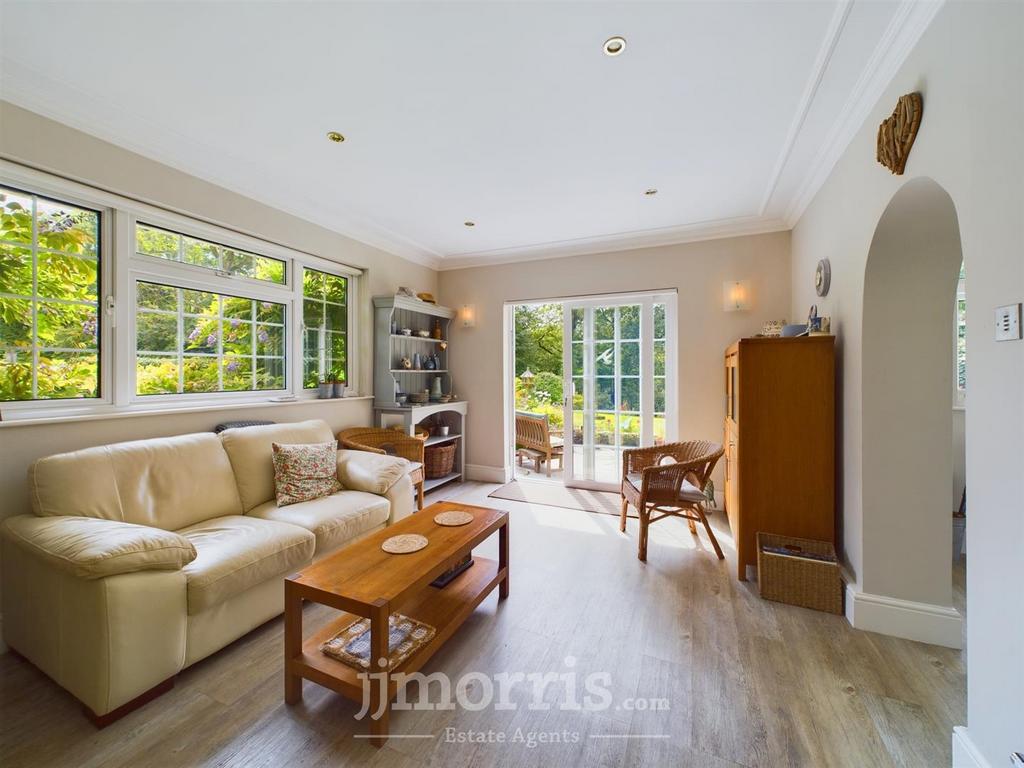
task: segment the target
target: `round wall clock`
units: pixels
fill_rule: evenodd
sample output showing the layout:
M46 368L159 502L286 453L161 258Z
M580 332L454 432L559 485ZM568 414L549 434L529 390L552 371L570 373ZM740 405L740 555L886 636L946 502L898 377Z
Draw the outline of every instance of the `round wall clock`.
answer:
M823 297L827 295L830 287L830 263L828 259L823 259L818 262L816 269L814 281L817 295Z

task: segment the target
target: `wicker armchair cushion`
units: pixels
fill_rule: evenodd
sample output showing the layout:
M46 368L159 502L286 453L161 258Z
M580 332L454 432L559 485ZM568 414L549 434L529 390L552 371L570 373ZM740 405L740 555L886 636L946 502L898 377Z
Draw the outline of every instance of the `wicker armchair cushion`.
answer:
M705 502L706 498L705 494L687 480L683 480L680 488L679 499L686 501L696 503ZM627 478L628 482L634 486L638 490L642 488L643 477L642 473L628 473Z

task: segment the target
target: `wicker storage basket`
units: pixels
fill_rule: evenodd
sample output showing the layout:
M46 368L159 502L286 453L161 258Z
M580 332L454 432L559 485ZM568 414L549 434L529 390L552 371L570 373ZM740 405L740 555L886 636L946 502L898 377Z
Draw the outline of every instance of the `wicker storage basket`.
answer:
M762 598L836 614L843 614L843 591L840 569L832 543L797 538L759 532L757 536L758 544L758 579L759 591ZM765 547L776 548L780 547L790 551L793 555L784 555L765 551ZM827 557L828 561L798 556L803 553Z
M435 479L443 477L451 473L453 469L456 450L457 446L455 442L426 447L424 454L424 470L426 479Z

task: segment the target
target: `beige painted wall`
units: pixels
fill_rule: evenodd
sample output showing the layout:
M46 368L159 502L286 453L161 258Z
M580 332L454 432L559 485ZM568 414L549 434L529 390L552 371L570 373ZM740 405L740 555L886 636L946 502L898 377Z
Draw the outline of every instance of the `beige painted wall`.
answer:
M176 170L0 100L0 156L115 193L192 216L315 255L365 269L361 290L360 334L356 344L361 362L359 390L371 393L372 325L370 296L393 293L400 284L436 292L436 272ZM336 403L269 406L251 409L185 414L140 416L39 425L3 426L0 430L0 489L4 490L0 518L28 510L25 483L27 467L35 458L53 453L118 441L207 430L225 419L264 418L283 422L315 417L324 418L336 428L371 423L371 400Z
M467 464L503 467L502 400L503 370L502 347L503 305L508 302L616 292L677 288L678 292L679 436L721 440L724 402L722 364L723 350L737 338L758 332L764 320L790 317L789 233L778 233L660 247L446 271L439 273L440 300L449 306L476 305L477 325L468 329L456 324L452 339L454 381L457 392L470 401ZM752 283L753 307L747 312L724 312L722 305L722 283L742 279Z
M1021 588L1021 543L1024 539L1024 342L994 342L992 309L1024 299L1024 147L1019 136L1024 120L1024 3L947 3L908 58L792 233L794 311L814 300L810 276L819 257L832 259L832 292L818 307L838 320L841 335L843 502L846 550L852 566L863 580L876 536L901 536L903 568L915 568L913 532L866 520L862 501L864 424L885 417L877 412L862 412L862 327L869 307L864 307L865 264L877 222L898 188L916 176L932 177L949 193L957 209L966 268L970 362L969 417L966 424L966 475L972 491L968 527L968 735L991 765L1004 765L1011 750L1021 750L1024 719L1019 693L1024 687L1024 592ZM924 119L904 176L895 178L874 162L876 125L890 113L899 95L914 90L923 91ZM899 572L891 572L872 588L894 595L899 589ZM904 458L894 451L884 457L897 466ZM905 285L907 301L914 301L913 282Z

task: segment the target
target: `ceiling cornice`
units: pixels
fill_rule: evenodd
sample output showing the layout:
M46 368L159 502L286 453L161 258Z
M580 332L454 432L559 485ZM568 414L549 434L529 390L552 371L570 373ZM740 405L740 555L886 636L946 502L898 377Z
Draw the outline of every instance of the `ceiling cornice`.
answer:
M827 136L812 161L785 212L784 219L791 229L796 224L890 84L914 47L944 4L944 0L904 0L896 11Z
M783 231L791 229L784 221L762 217L742 217L704 222L687 225L607 235L476 252L447 257L441 261L440 271L591 254L621 251Z

